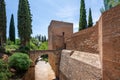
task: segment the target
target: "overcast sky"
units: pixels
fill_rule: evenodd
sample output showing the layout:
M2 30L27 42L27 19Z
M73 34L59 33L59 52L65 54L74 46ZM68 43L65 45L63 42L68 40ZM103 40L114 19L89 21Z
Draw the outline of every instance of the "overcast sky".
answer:
M32 14L32 21L33 19L32 26L33 32L32 36L34 36L38 34L47 35L48 33L47 34L49 23L50 25L51 20L56 20L61 21L74 23L74 32L78 31L79 18L80 10L79 12L80 8L80 0L29 0L31 12ZM86 15L88 15L89 8L93 9L92 10L92 14L94 25L96 22L99 18L101 14L100 11L100 9L103 5L103 0L85 0L86 10L87 11ZM20 0L5 0L6 4L7 22L7 31L9 28L10 18L12 13L14 14L15 26L16 30L16 34L18 34L17 31L17 18L18 2ZM8 34L8 31L7 32ZM17 35L16 36L17 38Z

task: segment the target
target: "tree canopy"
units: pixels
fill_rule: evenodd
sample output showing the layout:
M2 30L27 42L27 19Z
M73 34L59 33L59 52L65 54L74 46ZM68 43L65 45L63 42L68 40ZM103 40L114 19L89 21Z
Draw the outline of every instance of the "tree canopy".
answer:
M11 42L12 40L15 44L15 28L14 21L14 17L12 13L11 17L9 30L9 38Z
M86 14L85 4L84 0L81 0L80 13L79 28L79 31L86 28L87 27Z
M28 0L19 0L18 13L18 34L21 41L21 45L25 45L24 46L28 44L30 40L32 32L32 20L30 8Z
M6 7L5 2L4 0L0 0L0 43L1 45L6 42L6 27L7 29L6 22L7 22L6 19L6 9L5 5Z
M91 8L89 8L89 12L88 21L88 27L92 27L93 25L92 15Z

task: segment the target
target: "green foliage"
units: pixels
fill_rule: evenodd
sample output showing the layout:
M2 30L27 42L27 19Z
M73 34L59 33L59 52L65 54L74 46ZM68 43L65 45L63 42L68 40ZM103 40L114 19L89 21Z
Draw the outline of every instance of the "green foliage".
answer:
M41 56L42 60L46 61L47 63L48 61L48 54L43 55Z
M116 6L116 5L120 4L120 0L104 0L104 8L102 8L100 9L101 13L105 11L110 9L111 8Z
M35 40L36 38L39 42L43 42L47 41L45 34L44 36L40 35L36 35L38 36L35 36Z
M37 50L38 48L38 46L37 46L32 42L30 40L30 50Z
M10 45L6 45L5 48L5 53L9 55L13 54L12 53L12 51L14 51L18 49L19 47L19 45L12 44Z
M1 29L0 34L0 41L1 39L0 44L3 45L6 41L6 26L7 28L6 23L6 14L5 1L4 0L0 0L0 31Z
M0 52L3 53L5 52L5 47L1 46L0 47Z
M27 70L28 70L29 66L30 68L31 62L31 61L28 55L23 53L14 53L13 55L9 57L8 62L10 67L16 69L18 73L22 73Z
M120 0L109 0L108 4L109 8L109 9L116 6L116 5L120 4Z
M48 48L48 42L43 42L40 47L39 50L47 50Z
M86 12L84 0L81 0L80 15L79 27L79 31L86 28L87 26L86 16Z
M88 27L92 27L93 26L93 22L92 17L91 8L89 8L89 12L88 21Z
M25 53L29 53L27 52L30 51L30 48L27 46L20 46L19 48L19 52Z
M11 52L19 49L19 45L14 44L14 42L9 40L8 38L7 41L7 42L5 46L5 53L9 55L11 55Z
M16 42L15 44L17 45L20 45L20 39L16 39L15 43Z
M4 61L1 59L0 60L0 80L8 80L10 79L8 78L12 76L12 74L9 70L8 63Z
M8 39L7 40L6 45L14 45L14 42Z
M12 40L15 44L15 28L14 21L14 17L12 13L11 17L9 30L9 38L11 42Z
M21 44L22 46L26 46L29 42L31 37L32 31L32 19L31 15L30 8L28 0L19 0L18 13L18 34L20 38Z
M30 43L30 50L38 50L38 49L40 45L40 44L39 40L35 38L31 38Z
M37 37L33 38L31 38L30 43L30 50L47 50L48 48L48 42L46 41L46 37L44 36L41 37L45 37L44 38L43 42L39 41Z

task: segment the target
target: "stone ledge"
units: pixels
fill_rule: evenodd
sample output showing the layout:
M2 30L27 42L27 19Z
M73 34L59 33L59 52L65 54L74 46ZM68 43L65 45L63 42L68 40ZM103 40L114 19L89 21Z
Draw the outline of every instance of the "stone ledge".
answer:
M94 54L86 52L74 51L74 52L71 56L71 58L73 58L77 60L90 65L98 68L101 69L100 56L98 54Z

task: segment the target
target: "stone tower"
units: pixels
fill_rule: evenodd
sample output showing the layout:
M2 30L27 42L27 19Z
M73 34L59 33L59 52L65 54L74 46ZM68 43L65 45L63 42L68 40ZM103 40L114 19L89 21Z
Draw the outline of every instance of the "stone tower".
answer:
M48 40L49 38L48 42L48 46L49 44L48 49L51 50L55 50L64 49L66 47L65 40L65 39L73 34L73 23L71 23L59 21L52 20L49 26L48 31Z

